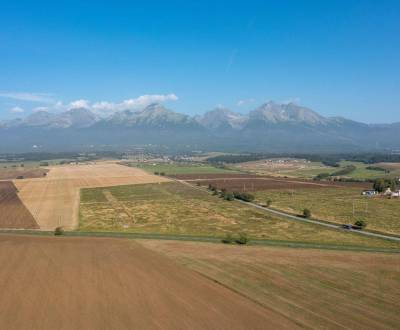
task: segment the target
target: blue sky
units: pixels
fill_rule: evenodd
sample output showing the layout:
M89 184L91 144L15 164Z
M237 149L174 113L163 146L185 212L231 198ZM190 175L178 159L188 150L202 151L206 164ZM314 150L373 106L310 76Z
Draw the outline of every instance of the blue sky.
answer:
M26 115L36 108L47 108L53 111L62 111L78 100L87 100L98 109L119 109L126 104L137 107L154 100L164 101L169 108L190 114L202 113L219 105L241 112L245 112L268 100L283 102L292 100L328 116L338 115L365 122L400 122L400 1L216 1L72 1L2 1L0 5L0 119Z

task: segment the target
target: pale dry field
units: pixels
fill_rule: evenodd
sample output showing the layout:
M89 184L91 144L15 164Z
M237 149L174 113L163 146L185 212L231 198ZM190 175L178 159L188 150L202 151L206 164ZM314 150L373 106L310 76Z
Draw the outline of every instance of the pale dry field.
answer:
M186 268L155 252L149 250L131 240L98 238L44 237L0 235L0 242L0 329L256 329L295 329L299 328L294 322Z
M19 192L18 194L21 200L31 213L42 230L52 230L56 227L61 226L67 229L73 229L78 226L79 190L84 187L99 187L163 182L168 180L162 177L151 175L139 169L124 166L108 162L89 165L69 165L48 167L49 171L47 176L43 178L16 180L13 181Z

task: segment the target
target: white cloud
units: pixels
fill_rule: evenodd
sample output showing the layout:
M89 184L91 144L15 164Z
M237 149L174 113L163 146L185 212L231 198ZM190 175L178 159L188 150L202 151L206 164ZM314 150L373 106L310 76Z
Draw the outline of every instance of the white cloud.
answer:
M7 98L22 101L37 102L48 103L53 103L54 101L50 94L44 93L39 93L19 92L0 92L0 97L5 98Z
M147 95L143 95L133 99L128 99L123 101L119 103L115 103L104 101L94 103L89 107L92 111L100 115L104 115L123 110L134 110L141 109L153 103L159 103L169 101L175 101L179 98L174 94L149 94Z
M68 103L64 103L61 101L53 101L53 104L33 108L33 112L41 111L58 112L63 112L75 108L86 108L101 116L106 116L119 111L126 110L139 110L153 103L160 103L168 101L175 101L179 98L174 94L147 94L135 98L124 100L118 103L115 103L107 101L94 102L94 103L84 99L79 99ZM17 110L12 112L19 112Z
M26 111L22 108L17 106L14 107L9 110L13 113L22 113Z
M80 108L85 108L90 109L89 101L82 99L68 103L70 104L67 107L67 109Z
M244 106L252 103L255 102L255 99L251 98L250 99L246 99L240 100L237 102L237 106Z

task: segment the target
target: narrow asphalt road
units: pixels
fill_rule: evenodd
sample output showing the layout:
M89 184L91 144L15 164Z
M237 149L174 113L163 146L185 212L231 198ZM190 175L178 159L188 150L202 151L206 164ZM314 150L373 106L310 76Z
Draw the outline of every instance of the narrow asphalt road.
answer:
M366 236L380 238L395 241L400 241L400 237L396 237L383 234L375 233L361 230L345 229L340 225L334 224L312 219L308 219L293 215L280 211L265 207L259 205L251 202L247 202L237 199L234 200L249 206L256 208L265 212L271 213L287 219L297 221L309 223L319 225L333 229L354 233ZM185 181L172 178L168 178L174 181L187 185L195 189L200 190L207 193L205 189L191 184Z

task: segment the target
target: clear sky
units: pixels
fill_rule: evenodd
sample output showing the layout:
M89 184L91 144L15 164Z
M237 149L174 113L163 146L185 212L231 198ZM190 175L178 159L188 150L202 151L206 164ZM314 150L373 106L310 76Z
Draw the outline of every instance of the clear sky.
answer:
M124 104L139 105L151 100L165 100L169 108L190 114L202 113L220 104L236 111L245 112L268 100L282 102L293 100L326 116L338 115L365 122L400 122L400 1L369 1L365 0L319 1L187 1L10 1L0 2L0 118L11 118L28 114L35 108L66 109L69 103L78 100L89 101L98 108L121 108Z

